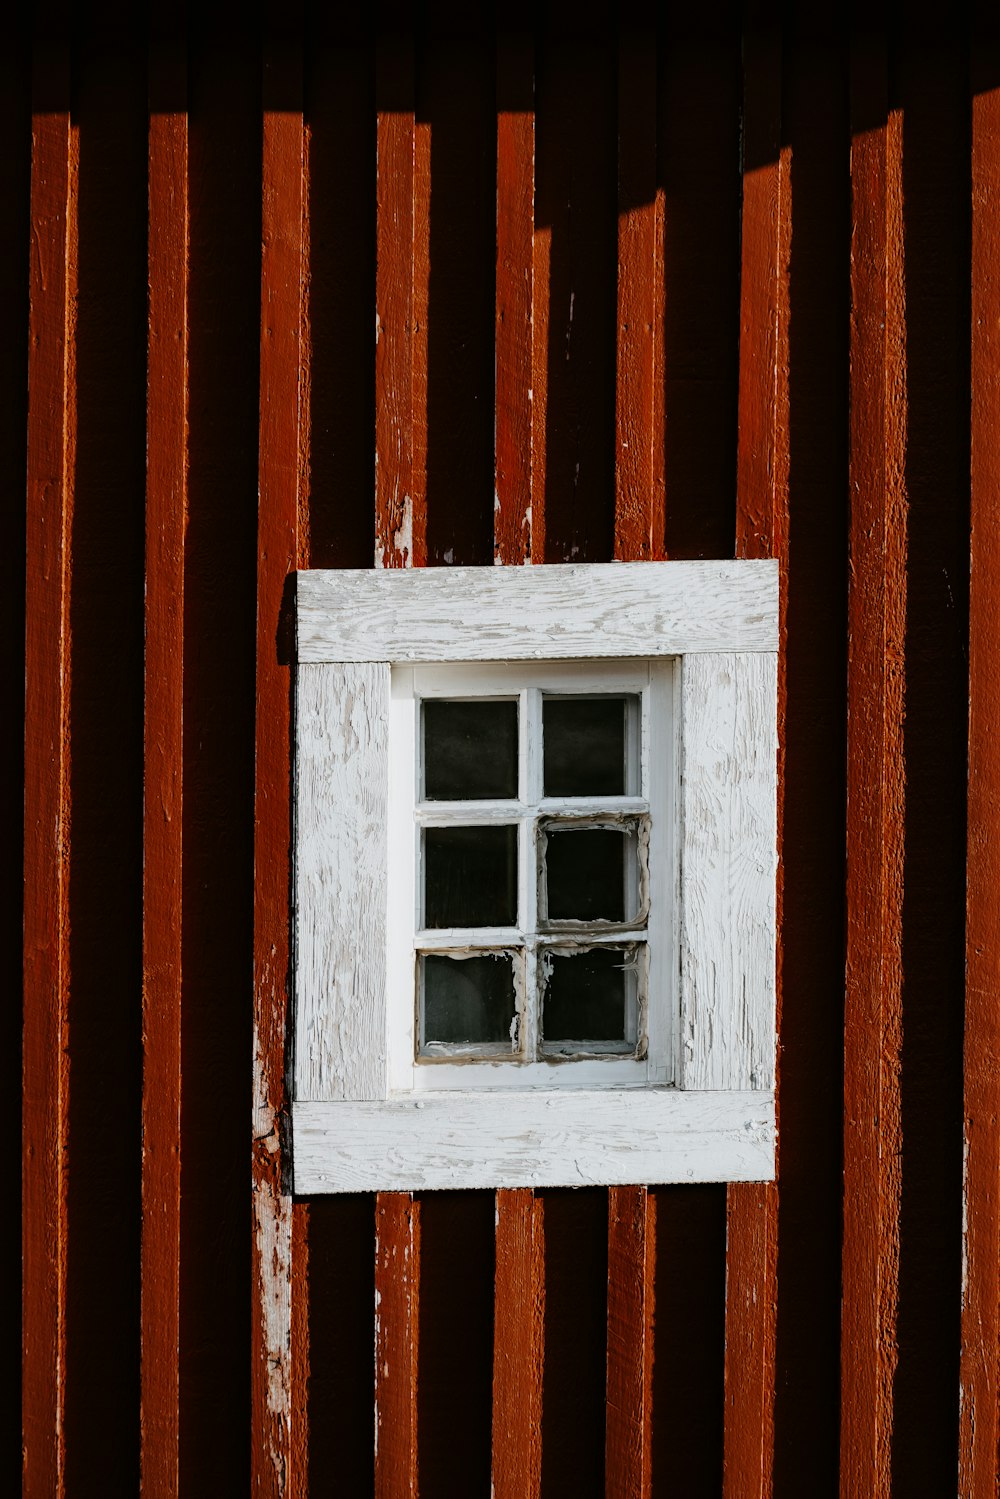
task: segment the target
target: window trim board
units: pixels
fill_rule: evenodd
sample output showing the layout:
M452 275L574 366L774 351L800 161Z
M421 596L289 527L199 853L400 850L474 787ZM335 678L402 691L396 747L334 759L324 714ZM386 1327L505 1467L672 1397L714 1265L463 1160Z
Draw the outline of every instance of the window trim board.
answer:
M538 1185L577 1181L570 1157L588 1163L587 1137L597 1119L631 1110L633 1160L619 1177L608 1153L585 1167L585 1179L612 1181L759 1180L773 1177L773 1125L776 814L777 562L611 564L601 566L299 574L298 585L299 664L296 675L295 1048L293 1066L296 1191L356 1190L364 1158L372 1161L367 1188L388 1187L401 1160L408 1190L432 1184L433 1168L413 1163L410 1137L443 1154L439 1185ZM679 886L680 1064L677 1088L560 1089L584 1108L578 1136L565 1117L567 1164L556 1171L539 1136L529 1134L535 1157L513 1170L511 1152L482 1171L471 1158L488 1143L490 1110L531 1117L545 1089L479 1091L480 1123L473 1124L460 1093L392 1096L387 1054L386 873L390 857L410 857L411 825L394 825L388 800L391 663L681 657L676 690L681 721L680 856L673 864ZM407 649L388 659L356 660L364 638L372 655L405 635ZM706 1118L729 1122L707 1128L714 1145L691 1145ZM639 1124L655 1119L655 1150ZM464 1157L454 1131L471 1129ZM455 1160L469 1162L465 1180L455 1180ZM514 572L521 580L516 588L493 582ZM406 1135L393 1146L384 1133L394 1126ZM316 1150L329 1154L330 1170L320 1170ZM381 1140L373 1157L363 1143ZM442 1122L436 1137L427 1120Z

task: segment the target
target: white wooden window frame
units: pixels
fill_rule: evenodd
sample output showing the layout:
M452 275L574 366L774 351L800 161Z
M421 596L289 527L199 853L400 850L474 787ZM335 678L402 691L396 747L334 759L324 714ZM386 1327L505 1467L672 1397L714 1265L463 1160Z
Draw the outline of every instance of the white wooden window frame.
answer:
M294 1187L297 1193L772 1179L774 1171L777 562L739 561L549 566L517 569L443 569L303 572L297 578L295 821L295 1011L292 1089ZM673 892L671 954L673 1025L672 1084L550 1086L430 1087L394 1062L390 1038L402 997L393 990L392 952L401 940L398 917L390 914L390 860L412 859L413 813L404 819L391 796L394 667L438 664L640 662L673 660L675 733L664 750L676 792Z

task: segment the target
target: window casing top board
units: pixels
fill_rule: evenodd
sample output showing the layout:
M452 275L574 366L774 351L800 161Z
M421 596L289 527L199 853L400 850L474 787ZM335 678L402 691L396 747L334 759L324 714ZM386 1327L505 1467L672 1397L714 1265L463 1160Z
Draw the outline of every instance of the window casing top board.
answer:
M592 659L686 655L697 651L777 651L778 566L772 559L731 562L564 564L537 567L314 571L297 575L297 657L299 662L431 662Z
M759 1180L773 1176L777 569L775 562L716 562L299 574L296 732L296 1007L293 1122L296 1191L330 1191L397 1186L554 1185L586 1181ZM672 1087L612 1088L508 1088L450 1092L392 1088L388 966L393 934L387 896L391 839L399 835L389 811L392 667L414 662L619 660L675 657L679 749L677 841L672 863L679 886L676 951L679 999ZM504 1130L496 1131L492 1101L503 1095Z

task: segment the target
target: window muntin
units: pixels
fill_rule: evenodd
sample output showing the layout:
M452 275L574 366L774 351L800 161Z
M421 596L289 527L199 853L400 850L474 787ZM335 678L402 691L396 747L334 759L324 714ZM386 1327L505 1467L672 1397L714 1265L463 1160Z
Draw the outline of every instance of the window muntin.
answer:
M674 847L674 754L672 716L675 662L663 661L404 667L392 668L391 784L401 792L390 809L390 912L411 913L409 938L401 941L390 913L390 1073L393 1092L505 1086L637 1086L669 1082L674 1072L676 883L668 849ZM432 759L442 749L445 763L475 762L475 737L502 721L508 726L502 776L491 744L493 796L467 796L471 778L463 771L446 778ZM494 870L487 892L469 890L477 870ZM405 817L412 830L406 853L398 821ZM459 992L469 1006L468 1023L460 1023ZM506 1009L495 1000L502 970ZM659 888L658 907L651 909L650 884ZM516 732L516 781L510 773Z

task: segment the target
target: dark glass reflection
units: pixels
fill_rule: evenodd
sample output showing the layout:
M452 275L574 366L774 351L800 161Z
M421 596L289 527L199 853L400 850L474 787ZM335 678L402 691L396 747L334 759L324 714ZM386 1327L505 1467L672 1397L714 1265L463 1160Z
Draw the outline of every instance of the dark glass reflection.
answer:
M545 854L548 920L603 920L621 922L625 920L625 856L629 840L624 832L613 828L557 829L549 826Z
M574 954L549 953L551 972L543 999L542 1028L544 1041L624 1041L628 976L623 967L631 960L628 950L601 947Z
M485 825L475 826L428 828L424 831L425 927L432 928L494 926L514 926L517 920L517 825Z
M512 957L505 954L456 959L441 955L428 955L423 958L423 1043L484 1043L509 1041L515 1007Z
M518 725L516 701L455 701L428 699L423 702L424 766L424 797L430 800L516 798L518 791Z
M626 697L609 695L597 697L547 697L543 699L543 776L545 796L622 795L626 792L625 756L626 750Z

